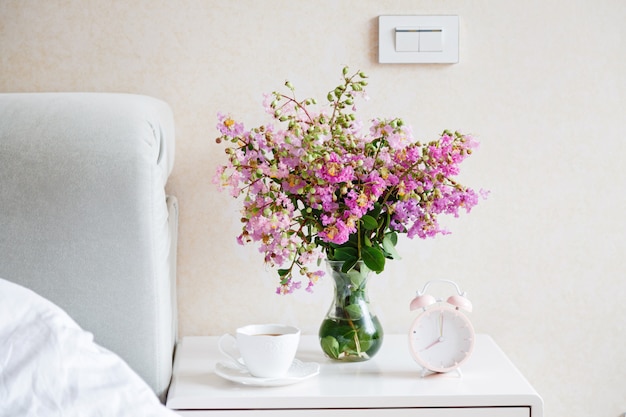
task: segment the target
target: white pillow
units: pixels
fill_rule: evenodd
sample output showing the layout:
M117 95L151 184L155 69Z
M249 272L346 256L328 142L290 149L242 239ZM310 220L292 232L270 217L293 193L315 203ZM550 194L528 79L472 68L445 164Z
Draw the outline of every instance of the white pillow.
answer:
M118 356L95 343L92 334L83 330L60 308L30 290L0 278L0 417L37 417L72 416L89 417L93 416L122 417L154 416L158 417L177 416L174 412L165 408L147 384Z

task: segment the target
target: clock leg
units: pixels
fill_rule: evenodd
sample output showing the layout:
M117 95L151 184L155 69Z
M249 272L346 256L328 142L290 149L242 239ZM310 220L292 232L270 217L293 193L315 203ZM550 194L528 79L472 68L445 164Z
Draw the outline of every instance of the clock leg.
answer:
M420 373L420 378L424 378L427 376L438 374L439 375L443 375L461 378L463 377L463 375L460 368L456 368L453 373L456 373L456 377L452 372L444 373L440 373L428 370L428 369L422 367L422 369Z

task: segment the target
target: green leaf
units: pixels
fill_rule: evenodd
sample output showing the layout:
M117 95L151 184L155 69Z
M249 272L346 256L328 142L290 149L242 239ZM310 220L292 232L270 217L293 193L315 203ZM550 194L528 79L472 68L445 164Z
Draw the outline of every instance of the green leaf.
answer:
M344 263L341 270L342 272L346 273L352 269L356 264L358 261L358 257L355 257L344 261Z
M354 270L349 271L347 274L354 288L360 288L362 284L365 279L367 274L362 271L358 271L353 269Z
M347 312L351 319L357 319L361 318L363 314L361 309L359 305L357 304L353 304L345 307L345 311Z
M395 247L395 244L390 234L386 234L384 238L382 244L383 248L391 258L392 259L401 259L401 258ZM397 240L397 235L396 237L396 242Z
M367 333L365 327L361 328L357 334L358 339L359 338L361 350L366 351L370 349L374 343L374 341L371 335Z
M332 336L327 336L321 339L321 346L323 350L329 357L337 359L339 356L340 351L339 348L339 342Z
M398 237L397 233L395 232L391 232L387 234L386 235L387 238L388 236L394 246L397 245Z
M380 203L376 202L374 204L374 208L366 214L374 218L378 218L380 214L382 209L382 205Z
M278 269L278 274L280 277L284 277L286 275L290 272L290 269Z
M357 258L358 254L358 250L356 248L352 247L340 247L334 250L334 260L341 261L348 261L354 258Z
M378 223L375 218L369 215L365 214L361 219L363 225L366 230L373 230L377 229L378 225Z
M362 258L366 266L371 270L378 273L382 272L384 270L385 262L385 257L381 250L377 248L373 247L368 247L366 246L361 249Z

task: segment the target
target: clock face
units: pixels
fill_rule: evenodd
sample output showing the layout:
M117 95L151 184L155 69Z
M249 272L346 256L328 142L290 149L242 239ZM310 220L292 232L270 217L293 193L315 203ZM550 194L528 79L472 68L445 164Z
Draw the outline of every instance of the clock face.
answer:
M471 355L474 345L474 330L472 324L463 313L451 307L444 305L439 305L428 309L417 317L411 326L409 336L411 353L418 364L427 369L434 372L447 372L458 367Z

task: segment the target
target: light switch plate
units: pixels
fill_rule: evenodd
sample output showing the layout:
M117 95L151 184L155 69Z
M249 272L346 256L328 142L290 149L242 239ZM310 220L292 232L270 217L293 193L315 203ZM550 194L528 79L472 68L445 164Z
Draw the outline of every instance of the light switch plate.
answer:
M397 16L379 16L379 63L459 63L459 17L451 15L423 16L395 15ZM420 36L418 50L408 50L405 42L406 28L411 28L418 31L414 34ZM400 32L400 44L396 43Z

